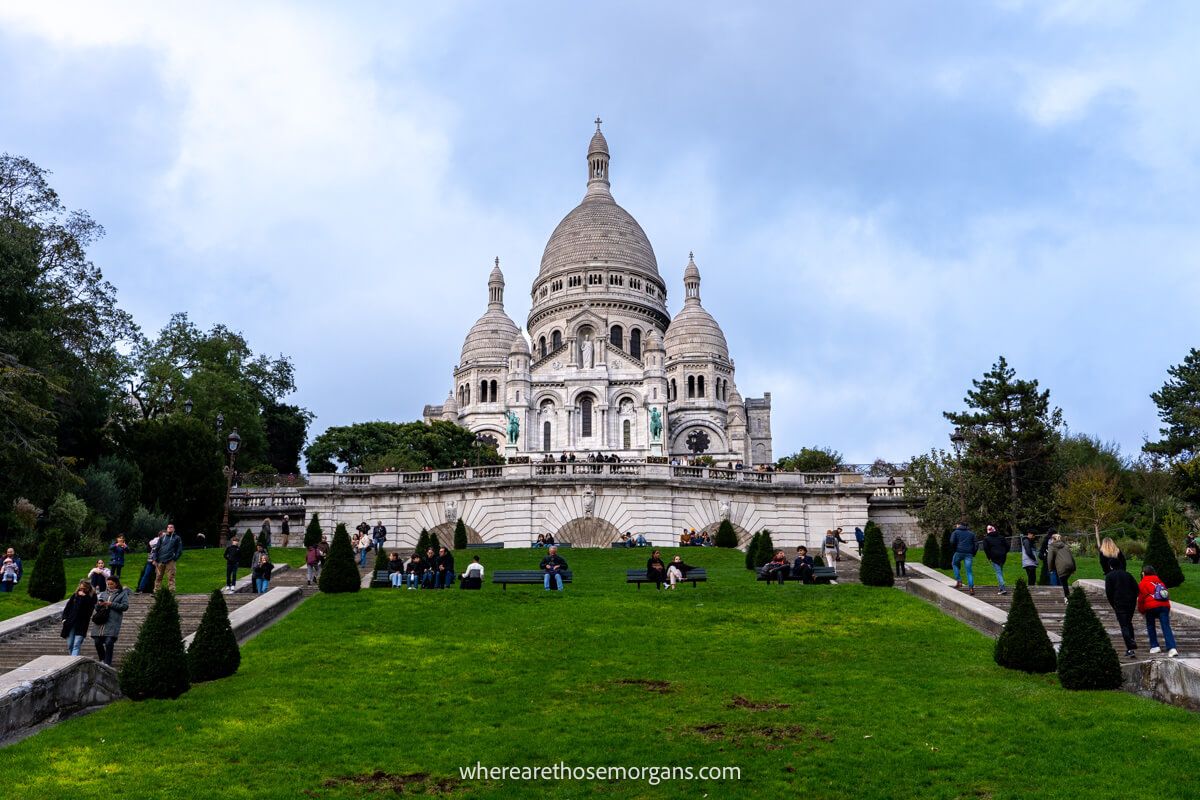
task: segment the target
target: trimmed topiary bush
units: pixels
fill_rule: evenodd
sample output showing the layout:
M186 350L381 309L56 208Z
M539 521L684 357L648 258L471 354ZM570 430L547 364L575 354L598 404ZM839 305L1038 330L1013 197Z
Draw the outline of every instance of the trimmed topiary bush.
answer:
M164 585L155 595L153 604L139 631L135 646L125 657L120 669L119 680L122 693L136 701L150 698L169 699L177 697L189 689L189 665L184 647L177 601L174 594Z
M468 542L468 536L466 526L460 517L456 523L454 531L454 550L466 550Z
M874 522L869 521L864 530L865 536L860 568L860 579L863 585L881 587L890 587L894 585L894 576L887 549L884 543L882 531Z
M954 531L954 527L950 527L943 531L939 547L939 563L938 567L941 569L951 569L954 549L951 544L951 538Z
M240 649L230 624L227 605L221 590L214 590L192 643L187 652L188 672L192 683L198 683L219 679L236 673L240 663Z
M925 566L935 569L939 569L941 564L940 547L938 541L938 537L931 532L927 537L924 547L921 563Z
M266 532L260 529L260 531L256 538L256 543L263 546L265 550L269 550L272 544L270 538Z
M745 565L748 570L756 570L756 557L758 548L761 538L761 531L753 534L746 550Z
M319 520L319 514L314 513L305 530L303 541L305 548L317 546L320 542L321 537L323 533Z
M435 555L439 553L441 545L440 544L436 533L429 533L429 542L428 547L431 547L434 551Z
M1057 669L1060 682L1064 688L1072 690L1104 690L1119 689L1123 682L1120 662L1103 625L1093 611L1082 587L1077 586L1072 590L1067 606L1063 625L1062 640L1057 662Z
M240 568L247 568L251 567L253 555L256 551L256 543L253 533L247 529L239 545L239 559L238 563Z
M62 600L66 595L66 578L61 535L57 529L50 531L41 544L28 585L28 595L52 603Z
M760 568L774 557L775 550L769 529L765 528L760 531L760 536L757 550L755 552L755 569Z
M388 565L388 561L386 552L384 548L378 548L376 551L376 557L374 563L372 578L374 581L374 575L381 570L387 571Z
M1006 623L994 649L994 659L999 666L1031 673L1047 673L1055 671L1057 664L1055 651L1037 611L1024 579L1019 579L1014 587L1012 602Z
M360 588L360 576L345 524L339 523L336 529L327 560L322 570L318 583L319 591L326 593L357 592Z
M736 532L732 524L729 520L722 520L717 530L714 542L715 546L722 548L736 548L738 544Z
M422 528L415 549L423 559L430 544L428 529Z
M1184 576L1176 556L1162 528L1161 523L1156 522L1151 532L1143 561L1143 565L1154 567L1160 580L1169 588L1175 588L1184 582Z

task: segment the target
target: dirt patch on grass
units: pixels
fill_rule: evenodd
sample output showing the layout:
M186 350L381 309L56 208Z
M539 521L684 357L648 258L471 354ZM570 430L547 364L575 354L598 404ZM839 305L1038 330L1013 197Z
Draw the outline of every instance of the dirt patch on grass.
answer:
M737 725L722 722L703 724L686 730L709 741L728 743L738 746L748 742L767 750L776 750L788 745L817 740L825 742L835 741L833 736L819 729L798 725L773 725L763 726Z
M337 788L350 785L358 787L366 792L433 796L455 795L460 789L461 780L454 778L439 778L423 772L411 773L400 775L378 770L372 773L363 775L341 776L323 781L322 786L326 788ZM310 790L304 793L310 796L318 796Z
M735 695L727 707L730 708L738 708L753 711L762 711L791 708L790 704L778 702L768 701L758 702L752 701L742 696Z
M628 686L639 686L650 692L661 694L667 694L673 691L671 684L667 681L643 679L619 679L613 682L617 685Z

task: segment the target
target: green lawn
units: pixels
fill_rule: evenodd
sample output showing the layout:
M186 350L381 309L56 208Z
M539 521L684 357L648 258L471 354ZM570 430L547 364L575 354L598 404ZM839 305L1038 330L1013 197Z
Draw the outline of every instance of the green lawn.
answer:
M177 701L123 702L57 726L4 751L7 774L19 777L20 796L39 798L336 798L387 797L403 776L424 775L403 793L472 797L616 797L1058 798L1198 795L1200 776L1188 769L1197 717L1189 712L1123 693L1077 694L1063 691L1054 679L1004 671L992 663L992 641L904 592L855 586L770 586L753 582L738 552L686 549L687 561L710 569L711 584L669 592L624 585L623 568L644 565L645 551L563 551L579 581L559 596L536 587L432 592L380 589L339 596L318 595L244 647L241 672L226 680L193 689ZM478 762L488 766L738 767L742 779L651 785L645 781L525 782L517 780L459 781L458 769ZM488 571L535 565L541 553L515 550L482 552ZM1133 754L1137 770L1113 772L1112 753Z
M225 566L221 550L216 547L200 550L186 550L177 567L177 590L182 593L205 593L224 585ZM0 593L0 621L46 606L45 602L28 596L27 591L34 568L34 562L24 561L24 576L12 593ZM99 557L107 559L106 555L72 557L65 560L68 593L81 580L85 579ZM128 584L135 584L146 562L145 551L129 555L121 577ZM272 559L277 563L290 563L293 567L303 564L304 548L272 548ZM239 579L250 572L247 568L239 570Z

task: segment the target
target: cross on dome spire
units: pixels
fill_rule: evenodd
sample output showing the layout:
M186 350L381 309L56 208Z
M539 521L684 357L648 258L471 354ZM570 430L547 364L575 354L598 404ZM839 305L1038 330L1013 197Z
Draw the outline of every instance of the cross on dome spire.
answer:
M600 132L600 128L602 121L599 115L598 115L594 121L596 125L597 129L597 132Z
M598 115L595 120L596 130L590 141L587 158L589 167L588 188L588 195L598 194L609 195L609 154L607 142L600 128L602 121Z

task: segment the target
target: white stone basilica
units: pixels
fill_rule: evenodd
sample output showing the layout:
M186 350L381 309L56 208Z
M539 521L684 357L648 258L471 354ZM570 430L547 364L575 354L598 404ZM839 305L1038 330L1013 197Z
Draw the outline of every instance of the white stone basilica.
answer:
M527 339L503 308L504 279L497 259L488 279L488 308L466 336L449 397L442 405L424 407L425 420L445 419L495 439L504 454L540 460L548 454L600 452L637 460L655 456L690 458L708 454L718 463L771 464L770 396L743 399L736 386L734 364L721 328L700 302L700 272L691 255L684 271L684 307L672 318L667 314L667 287L659 273L653 248L638 222L615 201L610 191L608 146L598 121L589 145L587 190L581 203L563 218L547 242L533 287Z

